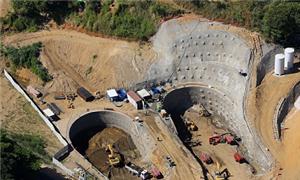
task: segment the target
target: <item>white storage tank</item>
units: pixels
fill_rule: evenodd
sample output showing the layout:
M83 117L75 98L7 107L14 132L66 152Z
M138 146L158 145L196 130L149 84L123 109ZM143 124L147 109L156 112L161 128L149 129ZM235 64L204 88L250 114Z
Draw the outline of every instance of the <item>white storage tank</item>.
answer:
M294 57L294 48L285 48L284 55L285 53L285 61L284 65L285 69L290 70L292 67L293 69Z
M284 61L285 57L284 54L276 54L275 57L275 66L274 73L277 75L283 75L284 73Z

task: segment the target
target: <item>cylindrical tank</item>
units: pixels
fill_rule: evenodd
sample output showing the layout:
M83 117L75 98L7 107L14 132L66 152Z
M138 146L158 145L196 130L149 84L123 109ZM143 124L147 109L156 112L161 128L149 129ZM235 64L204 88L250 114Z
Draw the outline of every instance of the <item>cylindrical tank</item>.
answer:
M294 57L294 48L285 48L284 55L285 53L285 58L284 65L285 69L290 70L292 67L293 69Z
M285 58L284 54L276 54L275 57L275 64L274 73L277 75L283 75L284 73L284 58Z

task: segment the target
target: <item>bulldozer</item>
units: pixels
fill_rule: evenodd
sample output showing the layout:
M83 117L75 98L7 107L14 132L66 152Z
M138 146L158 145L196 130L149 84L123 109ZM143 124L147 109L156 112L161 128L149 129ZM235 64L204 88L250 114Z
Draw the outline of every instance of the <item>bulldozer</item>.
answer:
M106 150L106 152L110 153L108 155L108 160L110 165L116 167L120 165L121 163L121 155L117 152L116 152L111 144L108 144Z

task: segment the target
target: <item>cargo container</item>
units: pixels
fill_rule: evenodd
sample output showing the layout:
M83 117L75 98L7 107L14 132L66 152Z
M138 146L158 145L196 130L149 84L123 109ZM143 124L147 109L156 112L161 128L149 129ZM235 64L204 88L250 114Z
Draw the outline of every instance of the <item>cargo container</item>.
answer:
M127 94L128 101L137 109L143 109L143 102L141 98L133 91L129 91Z
M95 100L94 99L94 97L89 91L82 87L81 87L77 89L77 93L81 98L87 102Z

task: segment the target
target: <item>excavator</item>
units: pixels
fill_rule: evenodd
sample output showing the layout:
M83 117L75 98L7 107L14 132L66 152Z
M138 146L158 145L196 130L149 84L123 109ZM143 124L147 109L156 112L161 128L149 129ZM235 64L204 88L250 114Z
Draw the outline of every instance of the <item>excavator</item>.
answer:
M186 124L188 128L189 131L197 131L198 129L198 128L195 124L195 123L191 121L187 121L189 122L186 122Z
M120 165L121 161L121 155L117 152L116 152L111 144L108 144L106 150L106 152L109 152L108 158L109 162L110 165L116 167Z
M227 180L230 176L230 174L227 168L223 169L225 170L220 171L220 165L218 161L217 164L217 171L215 171L215 175L214 179L217 180Z
M188 118L184 118L183 116L180 117L184 120L185 124L187 127L189 131L197 131L198 129L198 128L192 120L191 122Z

